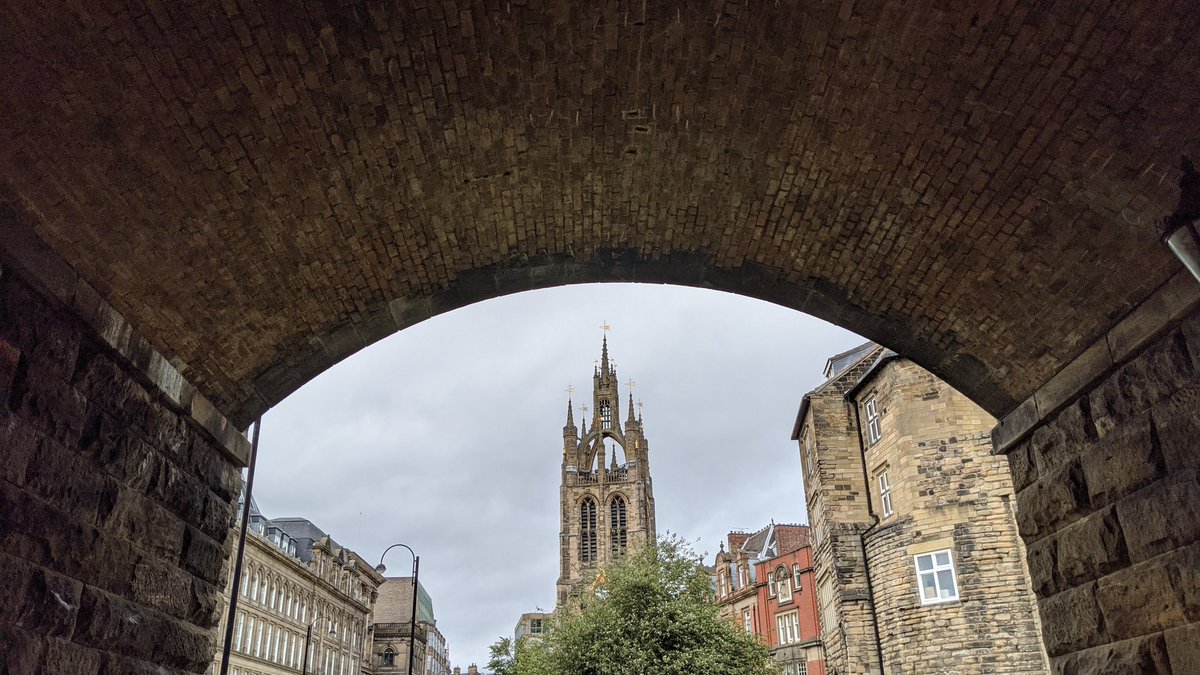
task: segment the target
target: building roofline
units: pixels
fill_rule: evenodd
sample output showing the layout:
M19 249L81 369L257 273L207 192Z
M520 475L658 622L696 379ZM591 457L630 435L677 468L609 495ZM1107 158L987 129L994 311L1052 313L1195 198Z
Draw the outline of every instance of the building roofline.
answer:
M844 398L847 400L852 400L856 394L864 388L868 382L874 378L885 364L896 359L901 358L899 354L887 348L864 373L854 385L845 393Z
M811 397L821 392L833 383L845 377L858 364L877 352L881 347L877 344L870 341L864 344L830 358L829 361L849 355L861 350L862 354L859 358L850 363L839 373L830 377L814 389L805 394L801 402L793 428L791 439L798 440L804 418L811 404ZM885 353L895 353L885 349Z
M832 363L833 362L851 355L856 352L868 349L875 344L873 341L868 340L868 341L838 354L833 355L827 359L825 371L826 377L831 379L837 375L832 376L828 374Z
M810 400L811 392L804 395L800 404L796 419L794 423L791 436L791 440L795 441L799 441L800 432L810 404Z

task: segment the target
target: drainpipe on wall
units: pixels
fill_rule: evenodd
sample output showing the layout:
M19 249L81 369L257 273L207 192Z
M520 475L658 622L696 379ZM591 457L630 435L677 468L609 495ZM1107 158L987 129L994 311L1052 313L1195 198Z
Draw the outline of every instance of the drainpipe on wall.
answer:
M866 543L866 537L881 523L881 519L874 513L871 495L870 480L865 458L865 446L862 432L861 419L857 402L847 397L847 402L853 407L860 450L863 459L861 463L864 476L864 484L866 495L866 502L868 514L873 521L870 526L860 533L860 545L863 557L865 577L871 610L877 656L881 675L885 675L886 671L884 664L878 617L874 595Z

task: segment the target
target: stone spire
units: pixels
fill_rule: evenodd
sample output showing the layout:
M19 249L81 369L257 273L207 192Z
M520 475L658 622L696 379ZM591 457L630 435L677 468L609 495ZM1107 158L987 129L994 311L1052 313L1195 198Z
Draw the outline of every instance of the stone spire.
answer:
M573 411L572 400L569 396L568 402L566 423L563 428L563 433L564 443L563 448L564 458L571 454L577 447L578 441L578 432L573 419Z
M632 394L632 391L629 391L629 397L628 414L626 424L626 428L630 428L636 421L634 411L634 402Z
M607 374L610 370L610 364L607 343L607 337L606 333L603 337L602 347L601 368L601 374Z

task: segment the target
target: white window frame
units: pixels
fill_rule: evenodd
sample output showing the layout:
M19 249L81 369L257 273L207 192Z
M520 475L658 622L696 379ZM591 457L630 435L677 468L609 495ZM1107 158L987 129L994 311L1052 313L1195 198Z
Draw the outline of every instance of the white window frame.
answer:
M801 577L801 568L798 563L793 563L792 568L793 582L795 591L799 592L802 588Z
M753 634L753 620L750 607L743 610L743 629L748 634Z
M777 631L778 641L780 645L784 645L791 644L799 640L798 620L798 612L794 610L792 612L776 614L777 624Z
M944 604L959 601L960 597L957 585L957 577L953 561L953 555L951 549L943 549L913 556L917 579L918 591L922 605ZM925 581L927 577L932 579L936 595L931 598L927 598L925 592ZM942 588L942 573L948 571L950 575L950 589ZM921 559L929 559L930 569L922 570ZM945 554L947 562L942 564L938 562L938 554Z
M882 437L880 416L875 395L873 394L864 402L864 410L867 421L867 434L868 446L872 446L878 442Z
M888 467L885 466L877 475L877 481L879 488L880 501L882 517L886 519L894 514L892 494L892 489L888 472Z

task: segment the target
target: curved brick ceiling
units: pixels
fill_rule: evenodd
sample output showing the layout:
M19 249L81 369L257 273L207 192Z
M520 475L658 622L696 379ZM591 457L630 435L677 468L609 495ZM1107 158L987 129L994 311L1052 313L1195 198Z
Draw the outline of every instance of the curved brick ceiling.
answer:
M1111 3L802 2L444 2L405 8L390 2L333 3L201 2L176 0L148 10L119 3L9 3L0 10L0 113L6 136L0 155L0 197L7 222L35 229L236 421L242 422L362 345L445 309L506 292L579 281L632 279L704 285L768 299L835 321L914 357L997 414L1022 399L1177 268L1155 239L1151 224L1174 206L1178 154L1196 151L1200 13L1195 2Z

